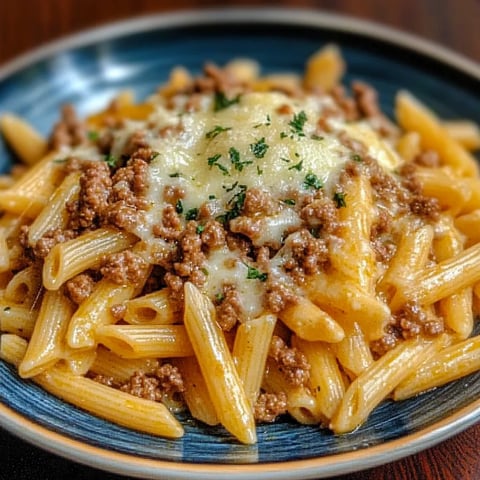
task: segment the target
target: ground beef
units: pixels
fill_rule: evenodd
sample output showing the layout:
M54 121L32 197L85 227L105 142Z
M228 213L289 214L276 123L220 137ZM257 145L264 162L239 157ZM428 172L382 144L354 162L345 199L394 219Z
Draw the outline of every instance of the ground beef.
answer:
M310 365L306 357L301 351L294 347L292 348L288 347L284 340L278 336L274 335L271 342L269 354L276 362L280 370L290 384L297 386L307 385L310 375Z
M129 205L142 209L146 207L145 200L143 197L147 190L148 186L148 179L149 169L148 164L144 159L134 157L128 161L126 166L117 170L112 178L112 202L122 201Z
M304 275L314 275L320 273L328 263L329 259L329 253L326 240L321 238L316 238L307 229L303 229L296 232L289 237L289 245L291 249L291 258L285 261L284 266L285 270L295 277L299 282Z
M126 250L122 252L112 254L106 257L102 267L100 269L101 274L106 278L120 285L138 284L145 278L148 266L144 259L130 250Z
M128 139L124 147L122 152L122 156L127 157L131 157L133 153L142 148L148 149L149 145L145 138L145 132L141 131L135 131Z
M103 213L103 220L105 224L110 225L122 230L129 232L134 232L135 228L141 223L142 218L142 214L133 206L128 205L125 201L118 201L109 205Z
M120 390L140 398L146 399L152 401L162 401L163 393L159 385L160 383L157 377L148 376L142 372L135 372L126 383L121 386Z
M67 281L65 287L66 293L71 300L78 305L91 295L92 292L95 285L95 282L91 275L83 273L78 275Z
M163 391L167 393L185 392L185 387L183 379L178 367L173 366L169 363L164 363L156 370L155 374L159 381L159 384Z
M73 230L69 229L65 230L58 228L51 230L47 231L35 244L33 248L33 251L36 257L43 258L47 256L50 251L56 244L65 242L74 238L75 238L76 234Z
M370 348L375 358L379 358L389 351L396 347L398 343L402 337L401 330L397 328L393 325L388 325L386 328L386 333L381 338L370 343Z
M180 236L183 230L183 225L180 217L176 210L175 206L170 204L166 204L164 208L162 214L162 225L154 225L152 231L155 236L160 237L168 241L177 240Z
M175 273L183 277L189 278L197 271L196 279L197 283L200 278L198 275L198 271L203 268L206 257L202 250L202 241L200 236L197 231L198 225L196 221L189 221L184 229L178 242L178 252L180 257L179 261L174 263L174 267Z
M73 230L91 229L97 227L107 208L112 186L112 181L109 168L107 164L103 162L90 162L87 166L80 178L80 190L78 200L67 203L67 210L69 214L69 228Z
M297 296L289 289L283 285L277 282L269 280L268 279L267 283L265 295L265 302L268 309L273 313L278 313L285 309L289 303L293 303L297 300Z
M278 212L279 208L278 202L273 199L272 195L268 192L258 188L249 188L245 194L245 199L243 204L242 213L247 216L265 215L270 216Z
M186 193L182 187L176 186L168 185L164 187L163 194L163 200L167 203L172 205L176 205L178 201L184 198Z
M116 304L110 307L110 312L116 322L123 320L124 317L126 312L126 305L122 304Z
M410 202L410 209L413 214L423 217L427 219L435 221L438 220L441 211L440 206L438 199L431 197L426 197L422 195L419 195L412 198Z
M117 386L115 381L113 377L99 374L91 377L94 381L103 385L110 387L116 388Z
M214 250L220 248L225 245L226 241L226 233L224 228L222 224L217 221L213 220L209 220L203 227L201 234L202 243L209 251Z
M338 230L339 226L338 209L333 201L325 196L321 197L323 198L316 199L301 209L300 216L310 227L320 227L322 232L334 234Z
M276 421L279 416L285 414L287 411L287 396L283 391L278 393L261 393L256 402L254 408L254 416L257 423L272 423Z
M430 317L416 302L407 302L399 312L394 317L394 325L400 330L402 337L406 339L409 338L416 337L421 334L423 334L435 336L443 332L444 328L443 319L439 317Z
M237 290L232 285L225 285L220 299L216 307L217 315L217 321L223 331L230 331L243 317L243 310Z
M341 85L336 85L331 89L330 93L338 106L343 113L344 117L346 121L354 121L358 119L359 115L358 109L355 100L347 95L345 87Z
M87 137L87 128L86 123L78 119L74 108L71 104L67 104L62 107L62 112L60 121L55 125L49 141L49 147L53 150L58 150L66 146L76 146L86 141Z
M440 165L440 158L439 153L433 150L427 150L422 152L414 158L414 163L425 167L434 168L438 168Z

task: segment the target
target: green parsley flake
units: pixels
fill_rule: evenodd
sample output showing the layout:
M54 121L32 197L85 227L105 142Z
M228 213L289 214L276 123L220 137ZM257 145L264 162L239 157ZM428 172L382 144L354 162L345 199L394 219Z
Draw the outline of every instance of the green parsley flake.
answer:
M269 145L265 143L265 137L263 137L255 143L251 144L250 145L250 149L253 154L255 157L260 159L264 157L269 147Z
M215 166L221 171L223 175L229 175L228 169L224 166L217 161L221 158L221 154L217 154L207 159L208 164L210 167Z
M240 94L235 97L231 99L227 98L225 94L222 92L217 92L215 93L214 102L214 111L217 112L221 110L225 109L235 104L239 103L241 95Z
M263 282L267 281L268 275L269 274L262 272L261 272L257 269L246 264L247 268L247 279L257 279Z
M307 120L307 116L305 112L303 110L298 113L299 114L294 114L294 115L293 119L289 122L289 126L291 127L291 133L295 134L299 136L305 136L304 132L303 131L304 126Z
M168 177L173 178L177 178L182 176L183 175L179 172L176 172L168 175L170 176Z
M206 133L206 135L205 135L207 139L212 139L219 135L221 133L228 131L232 129L231 127L224 127L217 125L213 128L213 129Z
M345 201L346 194L342 192L335 192L333 198L337 208L341 208L346 207L346 199Z
M115 156L111 154L106 154L104 160L106 162L109 167L114 168L117 166L119 160L118 157Z
M234 169L241 172L245 166L246 166L253 163L252 161L241 161L239 151L237 150L233 147L232 146L229 150L229 154L230 160L234 167Z
M198 216L199 211L198 208L192 208L188 210L185 215L186 220L196 220Z
M196 233L199 234L200 234L205 230L205 226L203 225L198 225L196 229Z
M99 133L96 131L88 131L87 136L90 141L95 142L99 139Z
M322 188L323 184L321 180L314 174L310 173L305 176L304 185L306 189L311 188L318 190Z
M180 199L176 201L175 209L178 214L182 214L184 210L183 204L181 200Z
M291 206L294 206L296 203L294 199L286 199L282 200L283 202L284 203Z
M301 171L303 166L303 160L302 160L296 164L293 165L288 168L288 170L294 170Z
M356 162L362 162L363 160L364 159L360 156L362 155L357 154L353 154L351 157L352 160Z

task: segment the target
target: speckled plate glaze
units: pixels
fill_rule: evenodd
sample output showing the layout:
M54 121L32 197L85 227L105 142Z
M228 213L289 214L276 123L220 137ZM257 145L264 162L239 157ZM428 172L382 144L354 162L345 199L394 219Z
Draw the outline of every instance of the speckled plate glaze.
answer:
M183 64L196 73L207 59L221 64L235 57L249 57L260 61L265 72L291 71L301 72L306 58L326 42L335 42L340 46L348 63L347 83L354 78L368 81L379 90L384 110L391 115L394 92L401 88L408 88L445 118L468 117L480 123L480 67L451 52L416 38L369 23L308 11L262 9L188 12L137 19L80 34L50 45L16 60L0 70L0 111L12 111L25 117L46 134L57 118L59 105L67 101L75 104L82 115L99 108L121 88L133 88L139 99L151 93L173 66ZM220 428L208 428L185 416L186 434L180 441L170 441L122 428L92 416L53 397L32 383L21 381L11 367L0 361L0 423L13 433L49 451L95 467L131 476L160 479L221 479L244 480L321 478L363 469L394 460L430 446L462 430L480 419L480 373L400 404L386 401L371 416L366 424L350 434L339 436L313 426L300 426L288 421L258 427L258 445L241 446ZM7 171L12 156L4 144L0 142L0 167Z

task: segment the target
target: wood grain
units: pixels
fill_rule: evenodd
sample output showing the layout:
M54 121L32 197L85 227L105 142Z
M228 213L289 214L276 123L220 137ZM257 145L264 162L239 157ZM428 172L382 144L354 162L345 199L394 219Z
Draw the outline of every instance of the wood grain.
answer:
M73 32L134 16L196 8L227 6L279 6L314 9L345 14L371 20L409 32L442 44L476 61L480 61L480 42L478 38L480 11L480 1L476 0L302 0L283 0L269 3L264 1L138 0L0 0L0 64L4 63L18 55L42 44ZM480 480L480 424L433 448L420 452L405 459L355 474L340 476L337 480ZM35 478L45 480L70 479L90 479L119 480L124 477L99 472L51 455L27 444L0 429L0 443L2 447L2 462L0 478L20 480Z

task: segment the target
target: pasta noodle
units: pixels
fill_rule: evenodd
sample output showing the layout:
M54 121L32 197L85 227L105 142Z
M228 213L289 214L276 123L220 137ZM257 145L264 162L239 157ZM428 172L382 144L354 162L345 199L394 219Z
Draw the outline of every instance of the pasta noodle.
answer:
M173 69L167 82L148 98L137 104L131 91L120 92L107 107L82 121L71 106L64 106L58 128L73 122L79 138L54 133L45 140L24 120L8 113L0 120L2 134L24 164L23 171L0 177L0 357L47 391L98 416L127 427L168 438L182 437L183 428L174 416L184 408L199 424L220 425L247 446L257 441L256 424L280 421L287 414L299 423L328 427L337 435L357 429L386 398L399 401L480 370L479 337L473 335L480 291L480 173L472 151L480 146L479 126L469 119L442 120L410 92L400 91L395 99L395 123L381 112L372 86L353 81L350 96L340 83L347 67L337 46L328 45L308 57L303 76L285 71L264 75L256 61L235 59L221 67L208 63L198 75L180 66Z

